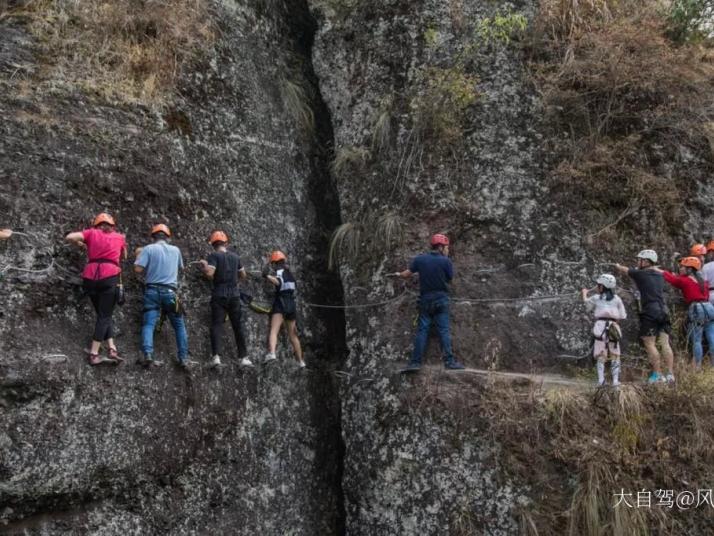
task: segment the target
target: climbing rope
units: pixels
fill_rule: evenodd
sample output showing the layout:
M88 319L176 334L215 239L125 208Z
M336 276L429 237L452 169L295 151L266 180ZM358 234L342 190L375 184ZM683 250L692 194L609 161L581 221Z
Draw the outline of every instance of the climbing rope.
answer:
M36 274L48 272L55 266L55 262L53 258L48 266L44 268L35 270L22 268L11 265L7 265L0 269L0 274L3 274L9 271L14 271L26 273Z
M318 304L307 302L301 302L307 307L331 309L357 309L374 307L385 306L396 302L402 299L405 295L414 293L405 290L405 291L393 298L384 301L361 304L339 305Z

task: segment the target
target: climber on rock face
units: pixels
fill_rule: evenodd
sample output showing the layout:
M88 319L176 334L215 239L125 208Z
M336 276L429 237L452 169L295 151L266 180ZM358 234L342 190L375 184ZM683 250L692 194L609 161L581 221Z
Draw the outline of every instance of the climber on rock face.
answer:
M661 381L674 382L673 367L673 354L669 339L671 328L668 311L664 298L664 277L656 268L658 257L654 250L641 250L637 256L638 268L631 268L618 264L614 265L617 271L623 274L627 274L636 284L640 296L638 308L640 323L639 334L651 362L653 370L648 381L652 383ZM660 365L660 353L655 345L659 341L668 371L667 376L662 376Z
M588 289L582 289L582 298L588 310L594 313L595 321L592 332L595 340L593 353L597 363L598 385L603 386L605 382L604 370L606 361L611 359L612 386L619 386L620 362L620 342L622 334L618 321L625 319L627 315L621 298L615 294L616 280L612 274L602 274L596 280L597 286L594 295L588 297Z
M689 254L690 257L697 257L700 261L702 265L705 263L705 258L707 254L707 248L704 244L698 243L691 246Z
M12 236L13 232L11 229L0 229L0 240L3 240L8 239Z
M691 340L695 369L701 369L703 354L702 336L705 335L711 353L714 348L714 306L709 302L710 290L709 284L705 281L700 272L702 264L698 257L690 256L680 260L679 274L675 275L669 271L659 270L669 284L681 290L684 300L688 307L688 313L687 336ZM714 356L711 361L714 363Z
M710 289L714 288L714 239L706 245L707 251L705 258L705 262L703 265L701 273L703 278L709 285ZM709 302L714 304L714 292L710 291ZM714 349L710 351L714 352Z
M82 273L84 291L90 298L97 316L94 332L89 352L89 364L97 365L108 361L99 357L102 342L107 341L110 362L119 362L123 360L119 355L113 337L113 324L112 317L114 308L117 302L117 293L121 272L120 261L127 258L127 249L124 235L115 231L115 221L108 213L101 213L95 217L92 228L70 233L66 236L66 240L75 245L86 249L88 262Z
M270 328L268 340L268 353L265 359L265 363L276 360L277 336L284 321L287 325L288 335L298 364L301 368L305 367L301 346L297 331L296 318L296 304L295 300L296 280L286 264L288 259L285 254L280 251L273 251L269 259L269 263L264 267L262 274L275 288L275 294L270 314Z
M211 316L210 339L212 351L212 365L217 366L221 364L220 357L224 330L223 325L227 315L230 320L234 334L241 366L254 366L247 356L247 339L242 317L240 293L238 286L238 279L247 279L247 274L241 263L239 256L235 253L227 250L228 238L224 231L217 230L212 233L208 241L214 249L207 259L200 261L200 268L206 277L212 281L213 285L211 301Z
M418 327L411 359L405 370L415 371L420 369L427 342L430 327L433 322L437 327L442 349L445 368L455 370L465 369L464 365L458 362L453 355L449 324L449 284L453 278L453 265L448 256L449 248L449 238L442 234L436 234L431 237L431 252L416 256L411 262L408 269L401 272L397 272L392 275L406 279L411 278L413 274L418 274L420 287Z
M163 311L169 319L175 332L179 365L185 369L188 365L188 339L185 325L183 308L177 295L179 271L184 267L182 255L179 249L168 242L171 236L171 230L164 224L156 224L151 231L152 243L142 248L134 264L135 273L143 273L145 286L143 311L142 344L143 358L138 362L147 367L154 363L154 349L153 342L155 326Z

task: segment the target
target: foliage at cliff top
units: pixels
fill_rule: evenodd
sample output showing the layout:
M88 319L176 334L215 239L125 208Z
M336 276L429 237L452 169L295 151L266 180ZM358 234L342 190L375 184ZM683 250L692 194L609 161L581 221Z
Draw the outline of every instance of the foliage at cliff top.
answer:
M123 102L160 105L171 100L178 77L189 64L212 46L218 31L211 19L208 3L191 0L129 0L125 2L110 2L103 0L33 0L11 10L3 15L26 19L30 30L38 42L46 67L40 74L38 90L78 89L111 102Z

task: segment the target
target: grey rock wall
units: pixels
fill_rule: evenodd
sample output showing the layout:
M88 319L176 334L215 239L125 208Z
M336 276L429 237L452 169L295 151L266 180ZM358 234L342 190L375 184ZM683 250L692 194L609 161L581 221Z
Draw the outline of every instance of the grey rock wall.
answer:
M168 222L188 263L208 254L207 236L216 226L227 231L248 269L259 270L266 255L278 247L287 253L300 284L302 302L324 302L323 291L336 287L329 299L339 299L339 281L333 276L309 275L324 262L326 227L337 212L319 207L329 193L329 185L319 185L321 162L314 136L306 132L286 107L284 89L287 80L306 88L311 108L318 97L309 80L309 61L296 62L308 52L300 8L229 1L210 4L221 33L211 51L183 74L172 107L158 110L106 102L59 83L50 91L38 45L21 17L0 18L0 224L29 234L0 244L0 430L0 534L326 534L338 532L341 522L339 474L339 409L327 366L339 358L339 345L324 337L331 324L301 307L300 329L311 371L297 371L285 340L281 340L280 362L270 369L239 370L230 329L226 339L225 368L215 371L202 368L208 359L208 284L199 277L195 266L188 267L181 293L187 308L191 359L197 362L188 376L174 367L174 336L168 323L156 340L157 354L165 366L147 372L133 364L140 351L141 284L126 270L129 301L116 315L117 343L127 362L116 368L89 368L83 350L90 338L95 314L78 289L83 255L63 243L65 233L83 228L95 213L107 209L114 214L132 249L147 242L152 223ZM247 311L251 359L260 360L264 353L268 318ZM259 276L243 287L260 300L270 299Z

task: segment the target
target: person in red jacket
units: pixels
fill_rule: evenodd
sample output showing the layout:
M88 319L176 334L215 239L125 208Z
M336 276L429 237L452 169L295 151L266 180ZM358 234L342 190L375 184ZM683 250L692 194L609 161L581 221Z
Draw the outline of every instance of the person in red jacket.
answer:
M116 232L114 219L108 213L101 213L95 217L92 228L70 233L66 236L66 240L79 247L86 249L88 261L82 273L83 285L85 291L89 296L95 309L97 317L89 354L89 365L97 365L108 361L98 356L102 342L107 341L110 362L124 361L119 355L114 340L112 314L117 301L117 287L120 283L121 268L120 264L121 258L127 259L127 248L124 235Z
M714 306L709 301L709 286L700 273L702 263L698 257L691 256L680 259L679 275L663 270L661 271L666 281L671 285L681 290L685 302L688 306L688 337L691 341L693 350L694 364L697 369L701 368L703 356L702 338L705 334L710 349L714 348ZM714 357L711 362L714 364Z

